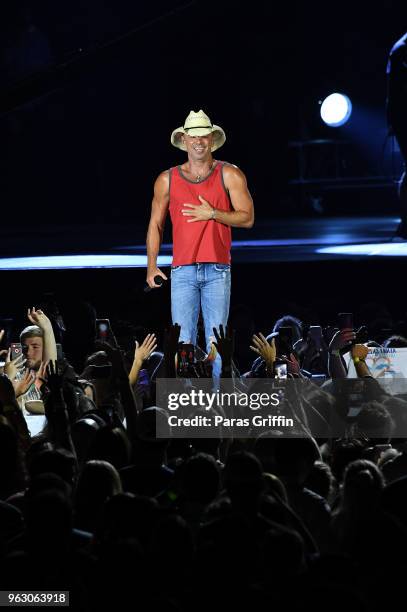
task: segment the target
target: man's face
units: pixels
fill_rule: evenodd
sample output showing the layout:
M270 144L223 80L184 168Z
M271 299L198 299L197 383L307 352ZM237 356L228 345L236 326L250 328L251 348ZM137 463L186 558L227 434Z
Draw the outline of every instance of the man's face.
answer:
M183 138L189 157L195 161L203 161L209 158L211 154L211 150L213 138L213 134L209 134L205 136L188 136L186 133Z
M26 367L34 370L38 370L41 364L43 353L43 338L39 337L33 337L29 338L25 338L23 342L23 352L26 359Z

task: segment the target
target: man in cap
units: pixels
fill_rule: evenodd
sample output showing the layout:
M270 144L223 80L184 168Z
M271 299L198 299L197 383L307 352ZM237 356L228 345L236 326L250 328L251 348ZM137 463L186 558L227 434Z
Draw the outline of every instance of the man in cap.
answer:
M171 144L187 153L187 160L182 164L161 173L155 181L151 215L147 236L147 250L148 258L147 283L152 288L159 287L154 279L157 275L167 280L166 276L157 266L157 259L162 239L166 216L169 209L173 230L173 257L171 269L171 298L172 320L181 326L180 341L196 344L198 318L201 305L208 353L214 327L226 326L229 312L231 277L230 261L231 227L252 228L254 221L253 203L243 172L234 165L213 158L212 153L224 144L226 137L222 128L213 124L207 115L201 110L197 112L191 111L182 126L172 132ZM219 376L220 364L218 358L214 364L214 376Z

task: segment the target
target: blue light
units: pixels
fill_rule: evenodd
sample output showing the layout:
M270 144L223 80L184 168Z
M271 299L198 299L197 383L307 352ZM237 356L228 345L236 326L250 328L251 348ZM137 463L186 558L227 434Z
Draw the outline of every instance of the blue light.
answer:
M340 245L319 248L315 251L320 254L327 255L358 256L376 256L385 257L383 256L403 257L407 256L407 242L396 243L390 242L384 243L356 244Z
M325 124L331 127L338 127L344 125L350 117L352 112L352 105L350 99L346 95L338 93L333 93L326 98L322 103L320 111L321 117Z
M0 258L0 270L24 270L47 269L75 269L106 268L147 267L147 256L143 255L127 255L96 254L92 255L82 255L44 256L13 258ZM172 259L170 256L159 256L157 263L160 266L170 266Z

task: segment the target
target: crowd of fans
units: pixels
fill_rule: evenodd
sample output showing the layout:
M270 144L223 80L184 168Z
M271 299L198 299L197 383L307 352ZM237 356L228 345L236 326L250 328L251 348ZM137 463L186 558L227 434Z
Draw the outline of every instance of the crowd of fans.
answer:
M80 336L70 333L69 325L39 309L31 308L19 342L3 348L3 372L0 376L0 590L69 590L72 608L87 611L114 606L119 610L140 609L162 604L170 610L206 610L210 608L284 606L293 609L342 609L346 606L363 610L378 610L402 594L407 536L407 398L403 393L391 394L372 376L365 359L370 346L407 347L407 341L401 334L378 338L352 328L326 329L319 337L307 325L290 315L278 320L268 336L256 332L245 346L233 330L215 329L213 349L182 370L179 361L179 325L171 326L159 337L128 325L117 332L106 325L100 334L93 309L88 309ZM301 435L289 438L277 430L265 430L246 438L224 436L184 438L157 438L156 420L166 416L166 405L157 405L156 385L160 379L179 379L185 385L195 379L212 377L211 364L218 353L222 361L222 378L228 378L240 389L254 378L302 382L294 403L287 389L283 409L293 415ZM38 435L30 436L27 415L45 415L44 426ZM348 365L346 354L356 369L350 392L346 386ZM339 436L337 432L338 421L344 426Z

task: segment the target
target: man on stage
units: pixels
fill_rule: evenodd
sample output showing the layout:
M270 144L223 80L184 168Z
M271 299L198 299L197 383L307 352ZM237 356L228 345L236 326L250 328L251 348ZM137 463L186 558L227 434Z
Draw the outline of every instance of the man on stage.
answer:
M401 221L400 225L397 231L397 236L407 240L407 174L406 170L407 158L407 32L394 45L391 50L388 58L387 69L387 118L391 133L396 137L404 163L404 171L399 183L399 194Z
M155 181L151 215L147 236L147 250L148 258L147 283L152 288L158 287L154 280L157 275L166 280L166 276L156 265L167 213L169 208L173 230L173 259L171 269L171 298L172 320L181 326L180 341L196 344L199 310L201 305L204 323L207 348L209 353L213 327L226 326L229 312L231 277L230 259L231 239L231 227L252 228L254 221L253 203L243 172L234 165L213 159L212 153L224 144L226 137L222 128L212 124L208 116L201 110L197 112L191 111L184 124L171 134L171 143L176 147L187 152L188 158L184 164L162 172ZM217 357L214 364L213 375L220 376L221 363Z

